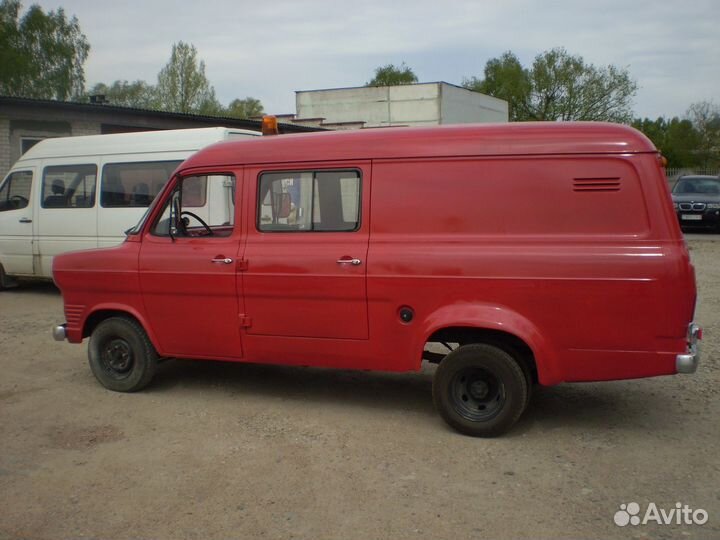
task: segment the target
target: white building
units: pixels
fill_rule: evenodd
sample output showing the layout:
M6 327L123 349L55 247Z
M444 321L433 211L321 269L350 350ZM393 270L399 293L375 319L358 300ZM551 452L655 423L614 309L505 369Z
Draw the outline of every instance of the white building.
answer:
M365 127L422 126L445 124L508 122L508 105L506 101L443 82L436 82L384 87L364 87L303 91L296 91L296 106L297 114L293 121L299 123L308 121L327 128L336 129Z

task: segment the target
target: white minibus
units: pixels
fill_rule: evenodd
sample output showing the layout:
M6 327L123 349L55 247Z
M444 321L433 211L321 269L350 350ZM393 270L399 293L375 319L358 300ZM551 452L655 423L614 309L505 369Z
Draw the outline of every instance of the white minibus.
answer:
M219 127L56 138L41 141L23 155L11 169L0 186L0 289L14 285L14 277L51 278L52 258L63 252L116 245L125 239L124 231L136 224L179 164L201 148L219 141L259 136L259 132Z

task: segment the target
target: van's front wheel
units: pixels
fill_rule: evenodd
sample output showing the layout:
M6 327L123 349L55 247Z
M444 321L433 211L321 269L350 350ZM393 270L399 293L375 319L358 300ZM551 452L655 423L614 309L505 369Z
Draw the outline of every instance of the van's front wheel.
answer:
M132 392L140 390L150 382L157 368L158 356L152 344L143 329L136 321L122 317L112 317L101 322L93 331L89 342L88 353L90 367L97 380L108 389L121 392Z
M528 382L523 370L515 359L505 351L495 346L487 344L468 344L457 348L445 357L438 367L433 380L433 398L439 413L448 424L464 434L480 437L490 437L500 435L509 429L521 415L525 407L528 394Z

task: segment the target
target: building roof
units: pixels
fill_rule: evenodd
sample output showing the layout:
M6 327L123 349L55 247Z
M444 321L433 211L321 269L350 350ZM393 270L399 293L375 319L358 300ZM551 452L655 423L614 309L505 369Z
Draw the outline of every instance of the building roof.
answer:
M27 107L38 109L46 109L86 114L103 113L110 113L125 116L129 118L135 117L165 119L171 119L201 122L205 124L220 125L227 127L261 131L261 120L241 119L224 116L213 116L160 111L147 109L124 107L105 104L95 104L64 101L36 99L6 96L0 96L0 111L4 106ZM294 133L299 132L322 131L322 129L290 124L279 124L280 133Z
M301 134L255 138L237 142L225 142L213 145L197 153L186 162L184 169L196 165L214 163L219 165L272 163L361 159L386 159L474 156L598 154L625 154L657 151L649 139L637 130L624 125L594 122L530 122L520 123L451 125L416 128L373 129Z

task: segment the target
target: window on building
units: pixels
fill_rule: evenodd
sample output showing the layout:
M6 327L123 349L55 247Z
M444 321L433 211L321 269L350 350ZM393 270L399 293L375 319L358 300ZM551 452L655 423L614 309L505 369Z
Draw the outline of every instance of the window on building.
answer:
M179 159L172 161L124 163L106 164L103 168L100 202L102 207L148 207L168 180L173 172L181 162Z
M260 176L258 204L258 230L267 232L280 231L289 231L344 232L357 230L360 222L360 174L354 170L342 171L311 171L276 173L265 173Z
M0 188L0 211L4 211L20 209L24 208L28 206L30 197L32 180L32 171L18 171L10 174Z
M30 137L22 137L20 141L21 145L21 155L24 154L44 138Z
M43 177L41 199L43 208L89 208L95 205L95 196L97 168L93 163L83 165L68 165L45 167Z

